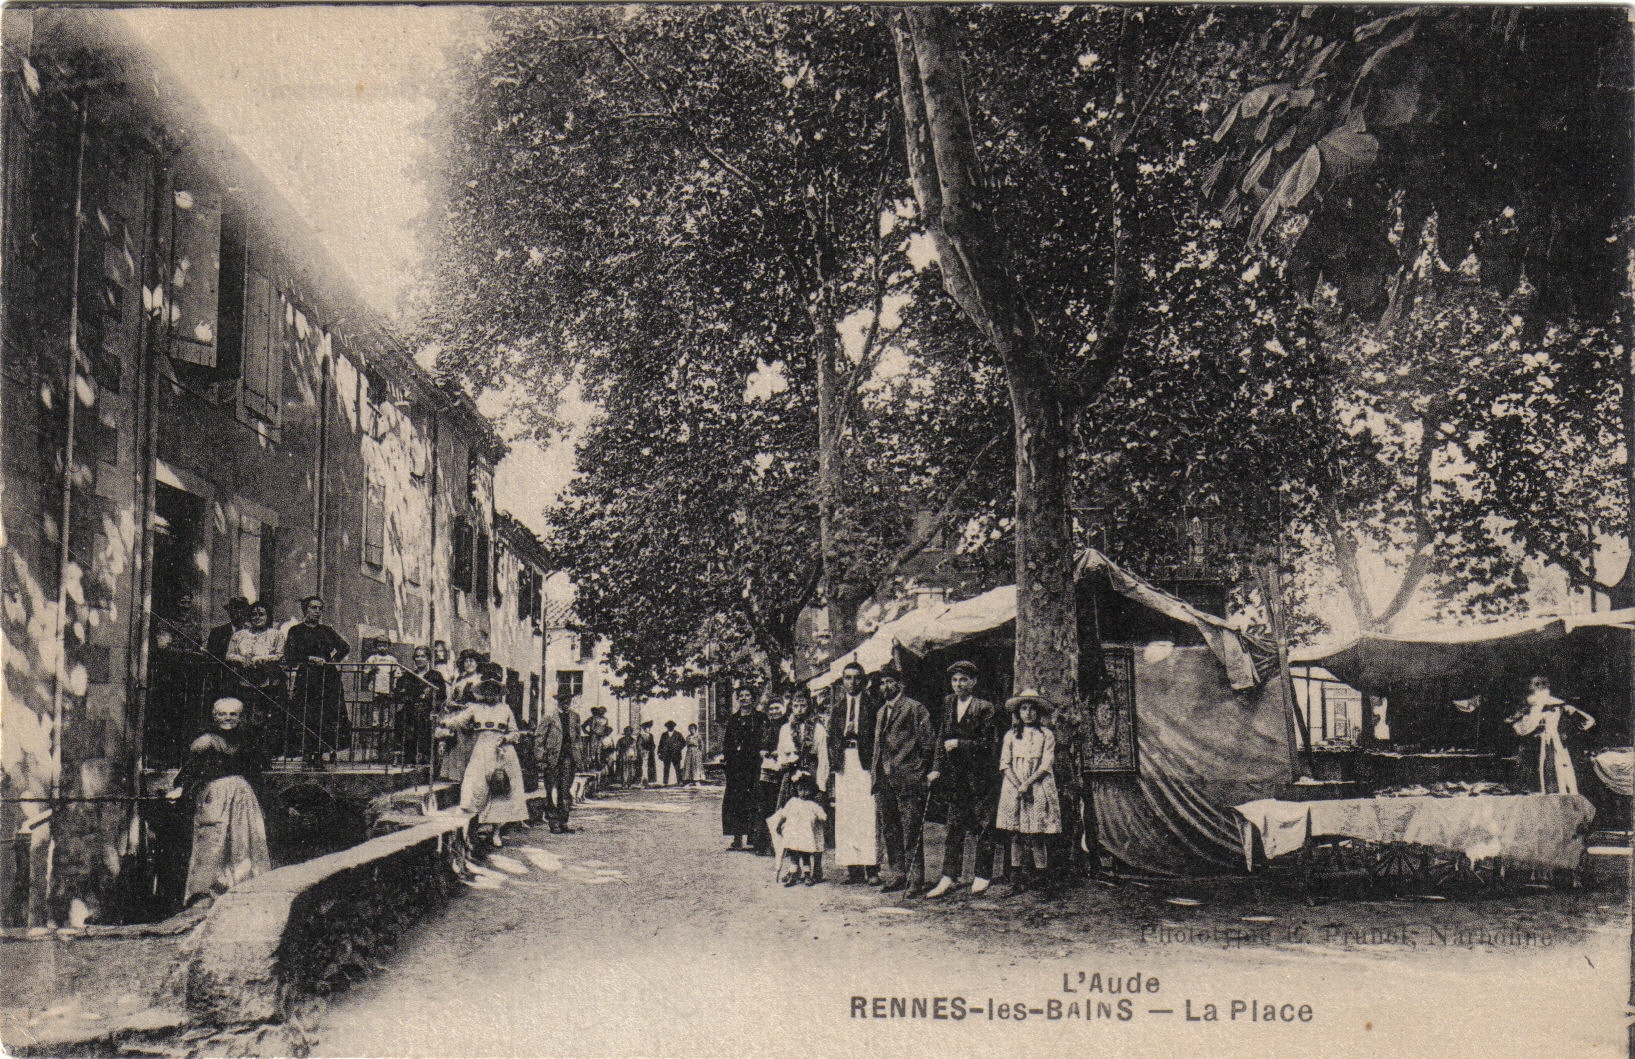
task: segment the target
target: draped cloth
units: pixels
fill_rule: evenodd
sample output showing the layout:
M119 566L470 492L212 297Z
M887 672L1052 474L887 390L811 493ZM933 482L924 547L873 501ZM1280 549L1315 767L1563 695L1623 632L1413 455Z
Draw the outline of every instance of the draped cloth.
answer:
M1345 837L1380 843L1407 843L1462 853L1474 860L1498 859L1530 866L1576 870L1584 854L1584 837L1595 814L1589 800L1569 793L1513 796L1421 797L1342 799L1298 803L1263 799L1235 807L1237 812L1254 831L1243 830L1245 848L1257 833L1267 858L1297 851L1309 836Z
M1210 647L1192 645L1161 652L1135 651L1136 717L1139 763L1138 774L1091 775L1090 780L1098 841L1103 848L1137 871L1168 875L1204 874L1235 869L1241 864L1240 822L1232 807L1258 799L1276 798L1293 779L1287 702L1281 681L1271 680L1245 691L1233 691L1231 676Z

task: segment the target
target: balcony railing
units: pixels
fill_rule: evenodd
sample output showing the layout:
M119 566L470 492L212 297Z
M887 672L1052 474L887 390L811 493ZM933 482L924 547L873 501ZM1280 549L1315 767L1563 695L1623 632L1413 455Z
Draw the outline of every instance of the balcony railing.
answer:
M245 718L274 770L327 768L431 771L435 763L431 686L397 663L263 664L238 667L208 654L189 638L174 635L171 642L185 647L155 650L150 661L150 684L144 738L145 768L155 770L181 767L192 739L210 727L212 703L221 696L235 696L245 703Z

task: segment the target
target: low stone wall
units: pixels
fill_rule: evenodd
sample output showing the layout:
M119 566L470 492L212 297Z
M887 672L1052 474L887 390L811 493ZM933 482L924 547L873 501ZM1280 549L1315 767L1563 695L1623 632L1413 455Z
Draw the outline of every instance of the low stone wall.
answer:
M199 928L181 947L186 979L179 984L189 1012L218 1026L279 1021L289 1006L312 996L323 996L369 974L409 924L444 901L457 883L456 866L465 858L468 815L452 812L430 817L420 825L370 840L352 848L259 876L220 896Z

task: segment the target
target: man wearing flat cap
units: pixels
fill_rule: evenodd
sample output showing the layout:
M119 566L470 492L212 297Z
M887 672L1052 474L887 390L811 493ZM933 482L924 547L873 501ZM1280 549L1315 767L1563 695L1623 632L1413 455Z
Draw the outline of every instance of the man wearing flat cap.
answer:
M999 734L994 703L974 696L979 671L973 663L961 660L948 667L951 692L946 698L929 783L942 792L947 808L946 832L941 878L926 896L939 899L955 886L961 874L965 842L968 835L976 836L973 894L980 894L988 888L993 872L992 823L998 791L998 756Z
M887 860L897 873L896 878L882 887L883 892L907 890L910 896L920 896L924 882L923 824L927 793L927 775L935 757L935 737L928 708L904 694L902 676L895 663L888 663L878 673L883 703L877 716L872 777L872 784Z

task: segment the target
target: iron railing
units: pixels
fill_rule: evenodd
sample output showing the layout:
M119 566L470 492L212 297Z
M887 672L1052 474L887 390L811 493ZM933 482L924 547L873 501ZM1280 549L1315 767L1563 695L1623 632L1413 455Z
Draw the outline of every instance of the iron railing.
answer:
M173 641L185 647L156 650L149 662L149 704L144 741L145 768L155 770L181 767L192 739L210 727L212 703L221 696L233 695L245 703L246 725L255 733L272 770L337 768L428 771L434 767L434 686L398 663L261 664L238 666L211 655L183 631L172 626Z

